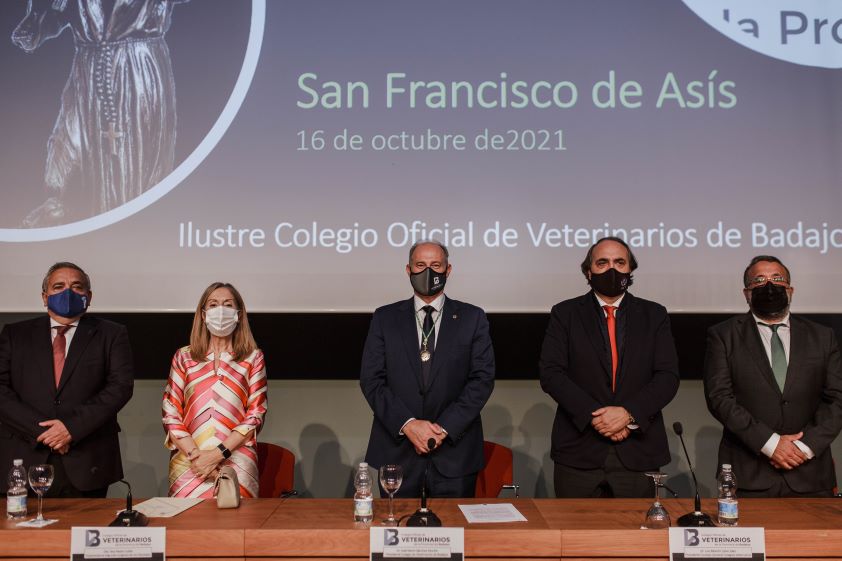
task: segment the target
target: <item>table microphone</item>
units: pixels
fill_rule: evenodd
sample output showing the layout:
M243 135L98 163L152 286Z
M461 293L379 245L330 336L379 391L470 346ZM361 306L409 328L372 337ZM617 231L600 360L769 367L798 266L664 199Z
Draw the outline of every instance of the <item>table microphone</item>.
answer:
M122 479L119 481L128 487L128 492L126 498L126 509L120 512L115 519L108 526L129 527L139 527L148 525L148 520L147 516L140 512L133 509L131 486L127 481Z
M426 493L428 472L430 467L432 453L436 446L436 442L434 438L429 438L427 444L428 450L427 459L421 492L421 505L419 509L407 519L406 526L411 527L441 527L442 523L438 516L427 507L427 498Z
M675 433L680 439L694 482L695 492L694 512L683 514L677 521L678 526L683 527L698 527L715 526L710 516L701 511L701 503L696 476L688 453L683 438L683 425L679 422L673 423L673 429Z

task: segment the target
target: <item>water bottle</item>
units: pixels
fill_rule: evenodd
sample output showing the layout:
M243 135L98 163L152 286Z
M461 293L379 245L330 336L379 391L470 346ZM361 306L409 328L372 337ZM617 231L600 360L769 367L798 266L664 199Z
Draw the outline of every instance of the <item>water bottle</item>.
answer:
M8 475L7 482L8 486L7 491L7 518L12 519L24 519L27 515L27 478L22 459L14 459L12 467Z
M355 522L371 522L373 518L372 478L369 472L369 465L365 462L361 462L356 472L354 480L355 491L354 498L354 518Z
M737 526L739 518L739 510L736 492L737 488L737 482L730 464L723 464L717 479L718 483L718 521L721 526Z

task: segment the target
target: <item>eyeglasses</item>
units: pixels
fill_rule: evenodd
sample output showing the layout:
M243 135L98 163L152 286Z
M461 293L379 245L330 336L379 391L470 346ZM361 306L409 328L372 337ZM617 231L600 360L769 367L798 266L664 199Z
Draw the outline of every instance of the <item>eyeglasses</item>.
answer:
M755 277L748 282L747 288L753 288L764 285L770 282L776 285L788 287L789 286L789 282L786 278L781 275L773 275L772 277L760 276Z

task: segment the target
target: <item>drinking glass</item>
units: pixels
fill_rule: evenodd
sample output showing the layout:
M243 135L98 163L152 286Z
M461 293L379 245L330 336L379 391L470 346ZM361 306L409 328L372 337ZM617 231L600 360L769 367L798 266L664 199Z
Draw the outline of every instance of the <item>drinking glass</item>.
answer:
M403 471L401 465L382 465L379 471L379 480L382 487L388 494L389 498L389 514L387 518L382 521L382 525L397 525L397 521L393 512L393 497L400 487L403 479Z
M652 478L655 486L655 497L654 502L649 508L646 514L643 528L648 529L660 529L669 528L671 524L670 516L666 508L660 503L659 496L660 488L664 486L664 481L669 475L659 472L646 472L645 475Z
M29 484L32 489L38 496L38 512L37 516L34 520L43 523L44 519L42 512L43 495L48 491L53 481L54 475L53 466L48 464L40 464L31 466L28 471L28 478Z

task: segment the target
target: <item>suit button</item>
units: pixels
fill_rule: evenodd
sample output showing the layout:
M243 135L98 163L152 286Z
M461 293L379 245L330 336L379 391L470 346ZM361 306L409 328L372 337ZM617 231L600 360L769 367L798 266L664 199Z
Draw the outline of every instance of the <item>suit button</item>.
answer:
M782 405L788 405L789 403L788 401L784 400L783 402L782 400Z
M57 399L57 400L54 401L54 405L60 405L61 403L61 401Z

